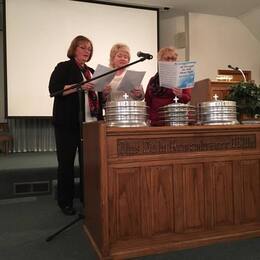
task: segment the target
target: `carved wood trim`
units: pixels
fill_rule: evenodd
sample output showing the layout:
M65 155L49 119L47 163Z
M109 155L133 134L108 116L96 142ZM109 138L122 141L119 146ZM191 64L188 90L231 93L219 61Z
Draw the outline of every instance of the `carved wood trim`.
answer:
M118 156L126 156L149 155L173 153L190 153L199 152L218 151L235 150L256 149L256 134L244 134L242 135L235 135L213 136L180 137L148 138L142 139L117 139L117 152Z

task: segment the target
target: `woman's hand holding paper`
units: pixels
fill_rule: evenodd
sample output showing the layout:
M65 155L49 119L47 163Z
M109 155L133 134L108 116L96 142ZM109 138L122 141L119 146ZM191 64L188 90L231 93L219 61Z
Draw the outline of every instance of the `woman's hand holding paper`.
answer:
M140 98L144 96L144 91L142 85L134 87L131 91L131 95L134 97L139 99Z
M174 87L172 88L172 92L173 92L175 96L180 97L182 96L182 90L180 88Z
M94 84L90 83L86 83L82 85L82 89L86 91L94 90Z
M106 85L103 90L103 96L106 97L110 94L112 87L111 89L111 85Z

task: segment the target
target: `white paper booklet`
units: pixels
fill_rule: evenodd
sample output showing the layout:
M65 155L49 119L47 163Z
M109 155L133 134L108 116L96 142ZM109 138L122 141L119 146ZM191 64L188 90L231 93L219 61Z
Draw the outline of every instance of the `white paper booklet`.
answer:
M157 64L159 64L159 76L160 86L164 87L169 88L177 87L183 89L190 88L194 87L195 71L195 66L196 62L191 61L179 62L165 62L161 61Z
M134 87L139 86L140 86L142 81L145 74L145 71L137 71L127 70L117 89L124 92L129 93Z
M105 76L104 76L90 82L94 84L94 89L97 91L103 91L104 87L110 83L113 78L115 74L115 72L113 73L111 73ZM99 76L108 72L112 70L112 69L103 65L99 64L98 64L96 69L94 73L92 78Z

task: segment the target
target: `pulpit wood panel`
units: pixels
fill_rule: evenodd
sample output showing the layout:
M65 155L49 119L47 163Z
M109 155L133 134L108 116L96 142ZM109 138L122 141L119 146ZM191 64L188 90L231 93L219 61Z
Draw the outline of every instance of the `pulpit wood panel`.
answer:
M173 223L174 225L173 198L173 185L172 170L172 166L157 166L150 168L151 172L150 171L152 182L151 181L152 198L150 208L153 221L152 226L152 234L158 234L170 232L174 232Z
M104 136L100 136L100 132L94 130L96 129L95 125L91 124L85 129L84 136L91 136L91 138L86 138L88 139L84 146L84 154L88 154L87 158L84 156L84 179L89 181L84 181L84 190L87 190L88 192L84 192L84 200L85 208L89 208L85 213L85 219L88 224L88 232L92 233L92 238L96 245L100 250L103 254L107 254L108 250L108 245L106 244L107 238L104 231L100 225L96 224L102 222L106 225L106 219L104 216L105 212L102 208L102 191L103 187L102 183L105 183L104 176L96 173L104 171L103 167L107 164L104 162L105 158L103 156L104 154L98 152L94 153L89 151L99 151L99 147L103 145L105 153L106 149L104 145ZM102 125L100 125L100 129L102 129Z
M141 198L142 206L141 210L142 218L142 227L141 225L142 233L142 237L151 237L153 233L153 228L152 230L153 224L153 220L152 215L151 206L153 202L152 189L152 177L150 173L150 168L145 166L142 170L141 180L142 186Z
M237 209L236 216L237 222L242 224L258 222L260 221L260 205L259 201L260 195L260 183L259 160L243 160L238 163L238 167L236 167L237 174L235 178L236 183L235 188L236 203L235 208Z
M182 172L183 180L183 200L184 214L183 218L184 222L184 232L200 231L204 229L205 223L205 213L204 211L205 207L204 188L203 164L189 164L187 165L183 165L183 174Z
M197 232L203 230L205 225L205 211L204 213L205 206L204 187L203 183L204 179L203 172L203 164L190 164L186 165L182 165L182 167L179 167L179 171L176 173L174 190L175 189L174 197L176 214L175 218L176 233Z
M156 166L154 167L146 167L146 174L140 172L138 168L118 169L111 169L109 178L110 180L109 200L110 216L110 237L111 241L115 241L119 239L125 239L128 237L142 236L143 237L162 233L173 232L173 225L174 221L173 210L173 191L172 168L171 166ZM147 172L149 172L150 178L147 178ZM146 196L146 192L149 192L150 196ZM144 192L142 187L146 187Z
M219 162L217 163L213 163L212 167L213 189L214 213L213 212L214 219L214 223L215 227L221 226L230 225L234 224L234 217L233 213L234 209L234 204L233 193L229 192L233 189L233 179L232 162Z
M140 168L128 168L126 169L112 169L111 173L109 176L111 189L109 191L110 197L109 195L110 226L110 237L111 241L126 239L130 237L137 237L142 235L141 232L142 221L141 214L141 187Z

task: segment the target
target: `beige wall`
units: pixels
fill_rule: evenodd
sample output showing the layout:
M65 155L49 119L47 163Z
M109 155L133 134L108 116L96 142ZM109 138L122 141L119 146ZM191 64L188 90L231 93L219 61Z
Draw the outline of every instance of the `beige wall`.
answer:
M239 19L235 18L219 16L190 13L189 16L189 44L190 60L194 60L197 61L197 80L205 78L215 79L217 73L217 69L227 69L228 64L239 67L243 70L252 70L252 77L259 85L260 81L260 42L254 37L243 23Z
M260 7L255 9L254 9L249 12L246 13L240 16L239 17L239 18L249 29L255 36L258 40L259 42L260 40L260 28L259 30L260 24Z
M175 45L175 35L184 30L186 34L186 48L178 50L181 59L197 61L196 70L196 80L198 80L206 78L215 79L218 69L227 69L227 65L230 64L245 70L252 70L252 78L257 82L255 83L260 84L260 43L242 22L238 18L192 13L177 16L172 12L166 12L161 14L160 19L160 46L171 44Z
M178 60L184 60L186 59L185 54L186 56L186 44L187 34L185 26L185 16L181 15L177 16L176 17L174 12L170 10L170 11L163 12L165 11L160 12L160 16L159 31L160 32L159 39L159 47L174 46L177 48L178 55ZM184 47L180 47L180 44L181 46L184 40Z

